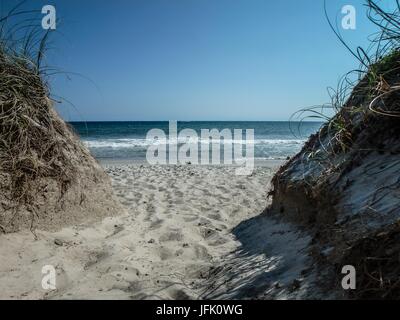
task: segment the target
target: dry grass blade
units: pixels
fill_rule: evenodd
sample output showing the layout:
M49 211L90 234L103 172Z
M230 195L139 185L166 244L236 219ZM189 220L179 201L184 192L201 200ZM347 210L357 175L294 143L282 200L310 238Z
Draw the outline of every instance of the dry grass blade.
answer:
M70 149L69 136L65 134L67 129L64 122L54 115L52 103L49 97L49 90L41 70L41 63L45 50L49 32L42 35L36 28L40 28L40 24L27 33L23 41L16 41L14 35L9 34L12 17L29 14L25 11L17 12L14 7L7 16L0 19L0 172L3 181L0 185L1 191L12 203L8 209L13 211L15 216L22 206L34 216L35 212L34 201L37 192L37 181L44 178L50 178L58 181L61 190L65 190L68 184L72 181L74 174L69 161L66 150ZM8 224L0 227L3 232L7 230Z

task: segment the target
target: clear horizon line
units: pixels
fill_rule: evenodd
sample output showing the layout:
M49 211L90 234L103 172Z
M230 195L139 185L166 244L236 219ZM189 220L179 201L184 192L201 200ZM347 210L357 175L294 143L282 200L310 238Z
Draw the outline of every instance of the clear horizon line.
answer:
M168 122L172 121L183 122L255 122L253 123L262 122L308 122L323 123L326 121L310 120L64 120L69 123L75 122L73 123L103 122Z

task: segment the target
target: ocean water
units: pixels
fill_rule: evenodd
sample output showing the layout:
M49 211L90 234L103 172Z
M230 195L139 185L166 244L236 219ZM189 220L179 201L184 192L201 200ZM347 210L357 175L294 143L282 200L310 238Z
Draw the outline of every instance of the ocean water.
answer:
M276 160L285 159L296 154L302 147L309 135L318 131L322 124L318 122L304 122L300 123L296 122L178 122L178 133L183 129L194 129L198 135L196 141L199 145L199 151L202 145L210 142L201 140L201 130L206 129L231 130L233 135L234 129L243 129L243 139L245 139L245 129L254 129L254 155L255 159L272 159ZM129 159L142 161L146 161L146 153L149 146L162 142L145 138L151 129L162 129L168 137L169 131L169 122L70 122L95 157L100 160L109 159ZM187 142L178 140L178 145ZM230 143L237 143L237 141L230 141Z

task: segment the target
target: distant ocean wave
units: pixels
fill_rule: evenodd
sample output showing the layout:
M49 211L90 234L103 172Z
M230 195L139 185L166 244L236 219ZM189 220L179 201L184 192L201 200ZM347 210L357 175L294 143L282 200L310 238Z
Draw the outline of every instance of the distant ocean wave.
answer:
M136 138L125 138L123 139L105 139L87 140L83 140L83 141L87 147L95 149L96 148L106 148L119 149L141 147L145 148L146 147L160 145L165 144L169 144L168 140L151 140ZM256 139L251 141L247 140L230 140L221 140L221 144L240 144L251 143L255 145L300 145L304 144L306 140L302 139ZM206 140L200 139L195 138L193 139L178 139L177 144L194 143L209 144L210 140L204 139Z
M294 134L292 128L297 125L286 122L204 122L178 122L178 132L184 129L189 129L193 130L198 134L190 139L184 138L179 138L176 144L181 145L187 143L197 143L199 148L209 145L209 139L202 139L201 132L204 129L216 129L221 131L228 128L233 135L235 129L241 129L244 134L247 129L254 129L254 141L240 140L235 140L234 134L231 139L224 141L222 138L221 152L223 152L223 144L228 143L234 146L242 143L250 143L254 144L254 157L257 159L284 159L295 154L300 151L306 140L309 135L316 132L322 123L303 123L301 132ZM81 136L83 141L97 159L137 159L146 161L146 155L149 147L167 143L164 137L160 140L155 140L147 139L147 135L150 130L157 128L166 133L168 139L169 126L169 122L92 122L88 123L71 123ZM242 139L246 139L245 134ZM245 149L243 145L243 153ZM212 149L209 148L211 154Z

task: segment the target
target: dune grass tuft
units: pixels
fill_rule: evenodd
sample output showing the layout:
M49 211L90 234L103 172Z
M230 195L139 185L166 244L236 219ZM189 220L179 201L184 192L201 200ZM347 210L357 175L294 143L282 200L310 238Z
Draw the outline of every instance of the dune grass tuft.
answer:
M304 121L308 119L326 121L327 125L318 134L323 153L319 152L316 160L320 161L322 157L327 163L333 155L346 152L353 148L353 143L355 139L355 127L366 127L373 124L375 117L381 117L400 118L400 104L398 103L400 95L400 1L393 1L394 7L393 11L389 11L381 6L379 1L371 0L364 0L369 20L378 27L378 32L370 37L370 46L366 49L359 47L355 50L351 49L329 18L326 8L325 13L330 26L341 42L359 62L359 68L346 73L339 82L336 88L329 88L330 102L323 105L301 109L293 115L291 119ZM310 160L317 154L315 150L310 150Z
M45 74L41 64L45 55L46 45L49 33L41 29L39 20L35 25L30 18L23 19L16 22L12 18L35 14L32 12L18 11L18 5L4 17L0 18L0 174L4 181L0 184L1 192L8 200L3 206L4 211L12 211L15 217L22 206L34 216L35 212L35 197L38 192L36 182L43 178L50 178L56 180L60 186L60 190L65 190L72 179L74 174L66 151L69 147L69 136L66 132L67 127L55 114L52 102L49 96L49 88L44 78ZM7 230L8 226L2 225L0 229Z

